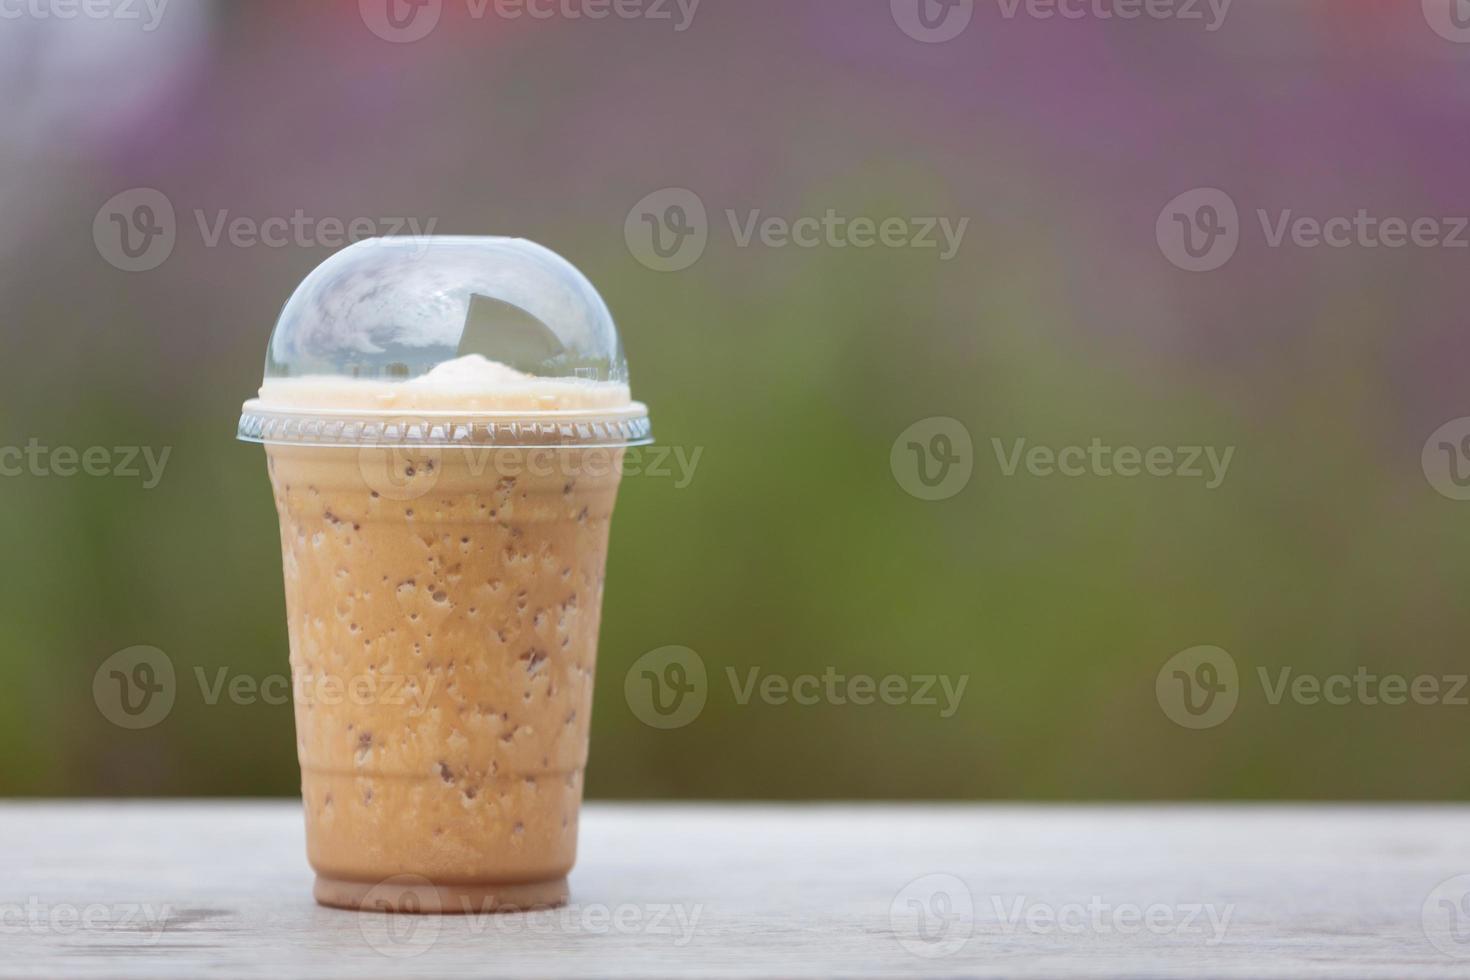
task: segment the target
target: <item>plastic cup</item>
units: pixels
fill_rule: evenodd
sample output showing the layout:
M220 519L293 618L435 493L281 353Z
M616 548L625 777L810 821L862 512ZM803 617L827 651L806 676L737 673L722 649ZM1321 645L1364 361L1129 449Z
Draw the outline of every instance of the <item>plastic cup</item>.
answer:
M608 537L624 448L651 440L646 407L631 400L621 343L608 310L588 280L561 258L532 242L496 238L373 239L342 250L311 273L287 303L272 335L260 397L245 403L238 437L265 445L280 527L298 746L310 863L316 872L315 898L326 906L428 912L502 911L563 904L576 851Z

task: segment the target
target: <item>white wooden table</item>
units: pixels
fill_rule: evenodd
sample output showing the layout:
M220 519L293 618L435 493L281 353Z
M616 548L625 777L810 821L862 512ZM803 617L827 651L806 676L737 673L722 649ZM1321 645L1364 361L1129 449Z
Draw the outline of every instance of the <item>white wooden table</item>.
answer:
M1468 977L1470 966L1470 807L848 805L803 806L591 805L585 815L571 906L558 912L437 918L340 912L313 905L297 803L130 803L0 804L0 977L81 977L674 976L1016 976Z

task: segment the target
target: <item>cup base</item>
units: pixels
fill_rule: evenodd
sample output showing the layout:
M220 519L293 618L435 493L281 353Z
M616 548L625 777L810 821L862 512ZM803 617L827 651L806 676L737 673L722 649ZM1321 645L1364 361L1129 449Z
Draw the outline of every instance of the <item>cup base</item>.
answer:
M404 875L373 884L317 875L313 891L315 900L322 906L349 910L432 915L478 914L527 911L555 908L566 904L569 899L569 889L566 877L539 882L479 885L436 885L418 876Z

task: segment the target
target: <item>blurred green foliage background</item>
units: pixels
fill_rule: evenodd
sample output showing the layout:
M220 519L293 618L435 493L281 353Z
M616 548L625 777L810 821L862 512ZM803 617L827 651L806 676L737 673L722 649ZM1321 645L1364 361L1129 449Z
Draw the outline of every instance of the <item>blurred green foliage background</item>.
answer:
M614 522L587 789L596 798L1470 798L1462 739L1470 706L1269 704L1256 672L1464 674L1470 505L1437 494L1420 468L1425 438L1465 409L1467 255L1454 249L1270 248L1254 214L1470 214L1462 79L1470 52L1433 34L1414 5L1240 2L1217 32L1178 22L1008 20L986 7L954 42L924 45L900 31L885 2L709 0L686 32L654 21L473 21L451 3L432 36L402 45L373 36L353 3L182 4L153 33L84 24L0 22L0 75L19 107L0 144L1 445L172 446L164 480L21 475L0 480L5 586L0 592L0 793L8 795L286 795L298 787L290 707L204 701L194 671L264 678L288 670L278 539L262 451L232 439L240 402L256 388L272 319L297 282L333 249L208 246L195 215L437 218L439 233L525 235L563 253L599 286L618 320L660 443L703 452L691 484L646 475L626 480ZM1223 486L1187 479L1004 476L992 442L1084 446L1095 436L1112 445L1237 447ZM961 250L739 247L725 212L821 216L829 207L847 216L971 218ZM765 672L968 676L961 708L738 703L725 675ZM92 703L93 672L113 652L138 643L164 649L178 668L181 692L166 722L137 733L112 727ZM1240 251L1217 272L1184 273L1159 253L1154 221L1171 197L1197 186L1224 188L1241 208ZM1241 667L1240 705L1226 723L1202 732L1176 727L1155 700L1155 677L1169 656L1200 643L1225 647ZM645 727L623 701L623 675L644 652L673 643L695 649L710 669L709 703L694 723L672 732ZM710 210L710 247L691 269L661 274L638 263L623 238L629 209L664 186L694 189ZM157 270L128 274L105 262L92 237L98 207L128 187L157 187L178 211L178 245ZM957 418L974 437L974 478L957 496L930 503L907 494L889 467L893 440L918 419Z

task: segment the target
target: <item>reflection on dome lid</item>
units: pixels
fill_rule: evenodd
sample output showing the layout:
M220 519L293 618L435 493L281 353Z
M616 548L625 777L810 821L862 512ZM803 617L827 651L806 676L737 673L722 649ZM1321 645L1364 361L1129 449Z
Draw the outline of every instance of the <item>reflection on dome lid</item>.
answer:
M328 259L308 276L285 305L269 344L265 378L327 376L403 380L424 375L439 364L473 353L537 377L627 382L627 370L613 319L594 287L576 268L548 249L522 239L438 237L369 239L345 249Z

